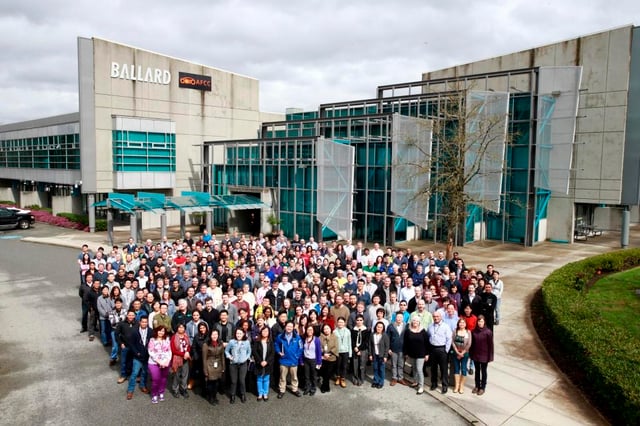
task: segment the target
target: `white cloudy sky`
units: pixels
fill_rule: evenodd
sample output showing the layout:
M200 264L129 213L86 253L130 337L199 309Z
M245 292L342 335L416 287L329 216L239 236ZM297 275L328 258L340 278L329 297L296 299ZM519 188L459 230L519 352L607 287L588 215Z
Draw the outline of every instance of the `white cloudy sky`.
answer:
M23 0L0 2L0 124L77 111L77 69L76 36L99 37L254 77L260 79L260 106L264 111L283 112L286 107L316 109L319 103L374 97L376 85L417 80L423 72L528 48L632 23L640 26L640 6L638 0L442 0L350 0L243 0L110 0Z

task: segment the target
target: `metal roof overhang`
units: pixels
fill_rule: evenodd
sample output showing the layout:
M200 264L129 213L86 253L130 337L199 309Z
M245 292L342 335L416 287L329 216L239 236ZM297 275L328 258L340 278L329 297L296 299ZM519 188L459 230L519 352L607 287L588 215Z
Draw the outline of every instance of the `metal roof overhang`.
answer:
M96 208L112 208L127 213L134 213L138 211L144 211L161 214L169 210L178 210L188 213L208 212L215 208L225 208L231 210L261 209L269 206L256 197L243 194L221 195L211 195L207 193L183 191L181 196L173 197L165 197L163 194L140 192L135 199L131 194L110 193L107 199L93 204Z

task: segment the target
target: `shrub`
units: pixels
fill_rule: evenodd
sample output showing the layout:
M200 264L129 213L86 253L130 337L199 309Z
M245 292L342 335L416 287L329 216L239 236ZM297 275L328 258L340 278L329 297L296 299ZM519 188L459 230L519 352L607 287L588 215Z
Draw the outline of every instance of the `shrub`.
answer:
M107 231L107 220L105 219L96 219L95 230L96 232L100 232Z
M15 206L16 204L16 202L15 201L7 200L0 200L0 205L5 206Z
M640 249L630 249L605 254L568 264L550 274L542 283L542 293L545 316L558 342L569 358L573 360L588 379L581 384L587 393L599 404L601 409L614 423L627 424L640 424L640 349L635 338L623 327L613 326L600 316L598 304L585 298L589 284L599 277L600 273L612 273L640 265Z

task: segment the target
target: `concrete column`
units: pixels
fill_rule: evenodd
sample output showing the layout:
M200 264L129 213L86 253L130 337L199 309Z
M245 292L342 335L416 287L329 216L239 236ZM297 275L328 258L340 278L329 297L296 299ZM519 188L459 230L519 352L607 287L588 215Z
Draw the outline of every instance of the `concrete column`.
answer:
M107 235L110 247L114 245L113 233L114 229L113 220L113 212L111 208L108 208L107 211ZM107 200L107 206L109 207L109 203Z
M135 213L131 213L130 216L130 237L134 239L134 241L137 241L137 227L138 223L137 220L137 216Z
M135 217L136 215L136 237L134 237L135 242L138 243L142 243L143 241L143 235L142 216L142 212L136 212Z
M94 233L95 231L96 226L95 207L93 206L95 202L95 194L87 194L87 205L89 225L89 229L91 233Z
M212 233L213 225L213 215L211 210L210 210L206 212L206 220L205 225L210 234Z
M630 211L628 206L625 207L622 213L622 218L621 241L621 248L627 248L629 244L630 215Z
M180 212L180 238L183 239L184 239L186 228L186 215L184 211L182 209Z
M166 213L162 213L160 216L161 239L165 239L163 238L167 236L167 217Z

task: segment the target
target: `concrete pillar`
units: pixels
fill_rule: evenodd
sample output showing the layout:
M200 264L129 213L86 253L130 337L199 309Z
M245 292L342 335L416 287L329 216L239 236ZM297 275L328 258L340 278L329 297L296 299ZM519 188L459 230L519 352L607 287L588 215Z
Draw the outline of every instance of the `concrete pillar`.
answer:
M114 246L113 230L114 232L113 215L113 211L111 208L107 208L107 235L110 247ZM109 207L109 201L107 201L107 207Z
M210 234L212 233L213 225L213 215L211 210L210 210L206 212L206 220L205 225Z
M130 237L133 238L137 243L137 232L138 234L137 227L138 223L137 220L137 216L135 213L131 213L130 216Z
M627 248L629 244L629 240L630 218L631 214L628 206L625 207L622 213L622 218L621 241L621 248Z
M166 213L162 213L160 216L161 239L163 240L167 235L167 217Z
M137 243L141 243L144 241L143 238L142 214L142 212L137 212L135 213L136 219L136 237L134 237L134 241Z
M180 212L180 239L184 239L186 228L186 215L184 211L182 209Z
M87 194L87 205L89 225L89 231L92 233L96 232L95 231L96 224L95 209L94 205L95 201L95 194Z

